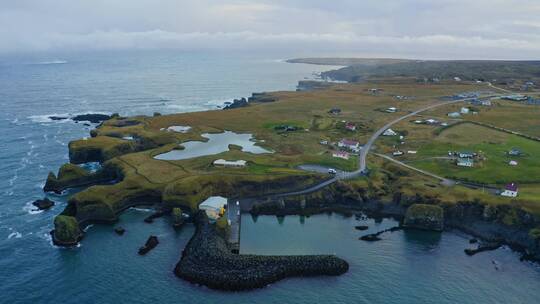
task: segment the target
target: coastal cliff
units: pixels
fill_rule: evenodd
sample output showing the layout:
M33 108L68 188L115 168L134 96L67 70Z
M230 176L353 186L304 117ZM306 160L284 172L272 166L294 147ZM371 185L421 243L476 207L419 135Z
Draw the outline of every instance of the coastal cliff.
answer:
M240 255L231 253L226 242L217 232L214 226L208 223L205 213L199 212L195 218L196 232L182 253L182 257L174 270L175 275L190 282L207 286L208 288L230 291L248 290L262 287L288 277L333 276L340 275L348 271L349 266L347 262L337 257L330 255L281 256Z

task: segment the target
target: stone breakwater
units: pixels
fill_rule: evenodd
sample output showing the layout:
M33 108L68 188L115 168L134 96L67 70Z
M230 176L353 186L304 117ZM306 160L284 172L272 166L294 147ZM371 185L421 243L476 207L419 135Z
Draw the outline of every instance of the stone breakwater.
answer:
M272 283L288 277L306 277L326 275L331 276L340 275L348 271L349 266L347 262L333 255L280 256L240 255L231 253L227 243L217 232L214 226L209 223L205 214L200 213L195 217L196 232L182 253L182 258L176 266L174 272L179 277L193 283L204 285L213 289L232 291L250 290L264 287Z

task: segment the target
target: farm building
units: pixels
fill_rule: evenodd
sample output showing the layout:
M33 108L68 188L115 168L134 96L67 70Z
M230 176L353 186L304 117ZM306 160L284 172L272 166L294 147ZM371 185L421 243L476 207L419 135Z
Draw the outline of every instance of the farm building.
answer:
M460 151L462 152L458 152L458 157L461 158L474 158L475 154L474 152L466 151Z
M330 109L328 113L332 114L337 115L341 113L341 109L337 108L334 108Z
M518 162L514 160L510 160L508 164L511 166L517 166L518 164Z
M453 118L458 118L462 115L458 112L450 112L452 113L448 113L447 116Z
M501 194L501 196L510 197L517 197L518 193L518 188L517 184L513 183L511 183L506 185L504 190Z
M390 107L386 109L386 112L390 113L394 113L397 112L397 108L395 107Z
M520 149L514 148L508 152L509 155L514 156L518 156L522 155L522 151Z
M456 162L457 166L464 167L472 167L474 166L474 162L473 159L469 158L465 158L459 157Z
M222 159L217 159L219 160L215 160L213 163L214 166L229 167L238 167L236 168L244 167L246 166L246 162L245 160L229 161Z
M390 129L385 130L383 134L383 136L395 136L398 134L395 131L389 128Z
M470 113L470 109L466 107L462 107L460 110L460 114L468 114Z
M348 122L345 124L345 128L350 131L356 131L356 125L354 123Z
M353 140L343 139L338 143L338 147L342 148L347 149L353 152L359 152L361 148L359 142Z
M210 220L216 220L223 215L227 204L227 198L226 198L219 196L212 196L207 199L200 204L199 207L200 210L205 211Z
M332 154L333 157L348 160L350 157L349 153L344 151L333 151Z

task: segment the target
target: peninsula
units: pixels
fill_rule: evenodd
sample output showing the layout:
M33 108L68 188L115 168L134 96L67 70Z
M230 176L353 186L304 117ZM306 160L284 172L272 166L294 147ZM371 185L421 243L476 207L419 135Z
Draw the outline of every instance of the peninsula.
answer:
M534 86L535 79L513 77L513 72L502 82L494 82L491 78L469 79L463 76L449 77L451 70L442 76L409 75L398 72L381 75L356 74L347 78L348 83L329 83L308 91L259 93L234 103L228 109L181 114L126 117L114 114L89 133L91 137L69 143L70 162L48 176L44 190L59 192L75 187L85 188L71 197L65 210L54 219L53 241L58 245L69 246L77 244L83 237L82 228L89 223L114 223L121 212L133 206L152 205L162 214L177 218L183 214L196 224L197 230L173 272L181 278L216 289L241 290L261 287L289 276L340 275L348 270L348 263L336 256L259 256L239 254L228 242L234 223L230 220L242 212L257 214L309 214L331 211L396 217L402 221L404 229L426 229L438 231L457 228L491 243L507 244L520 251L529 259L540 259L540 130L537 123L540 112L540 95ZM238 210L229 205L212 224L198 206L208 198L221 195L233 202L239 201ZM402 66L401 71L413 63L407 60L373 61L366 62L370 70ZM92 173L78 165L90 162L100 162L100 169ZM345 71L356 73L358 67L354 65ZM326 60L331 64L340 63L335 60Z

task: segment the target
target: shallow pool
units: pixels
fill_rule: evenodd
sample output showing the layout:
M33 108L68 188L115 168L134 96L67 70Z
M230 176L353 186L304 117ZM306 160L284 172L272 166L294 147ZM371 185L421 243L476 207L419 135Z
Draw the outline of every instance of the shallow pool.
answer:
M240 146L242 147L242 151L256 154L269 153L272 152L256 145L257 143L251 134L240 134L229 131L224 131L226 132L213 134L207 133L201 135L205 138L209 138L207 142L199 141L190 141L181 144L186 149L182 150L175 150L155 156L155 159L166 160L181 160L210 155L213 155L228 151L231 144Z

